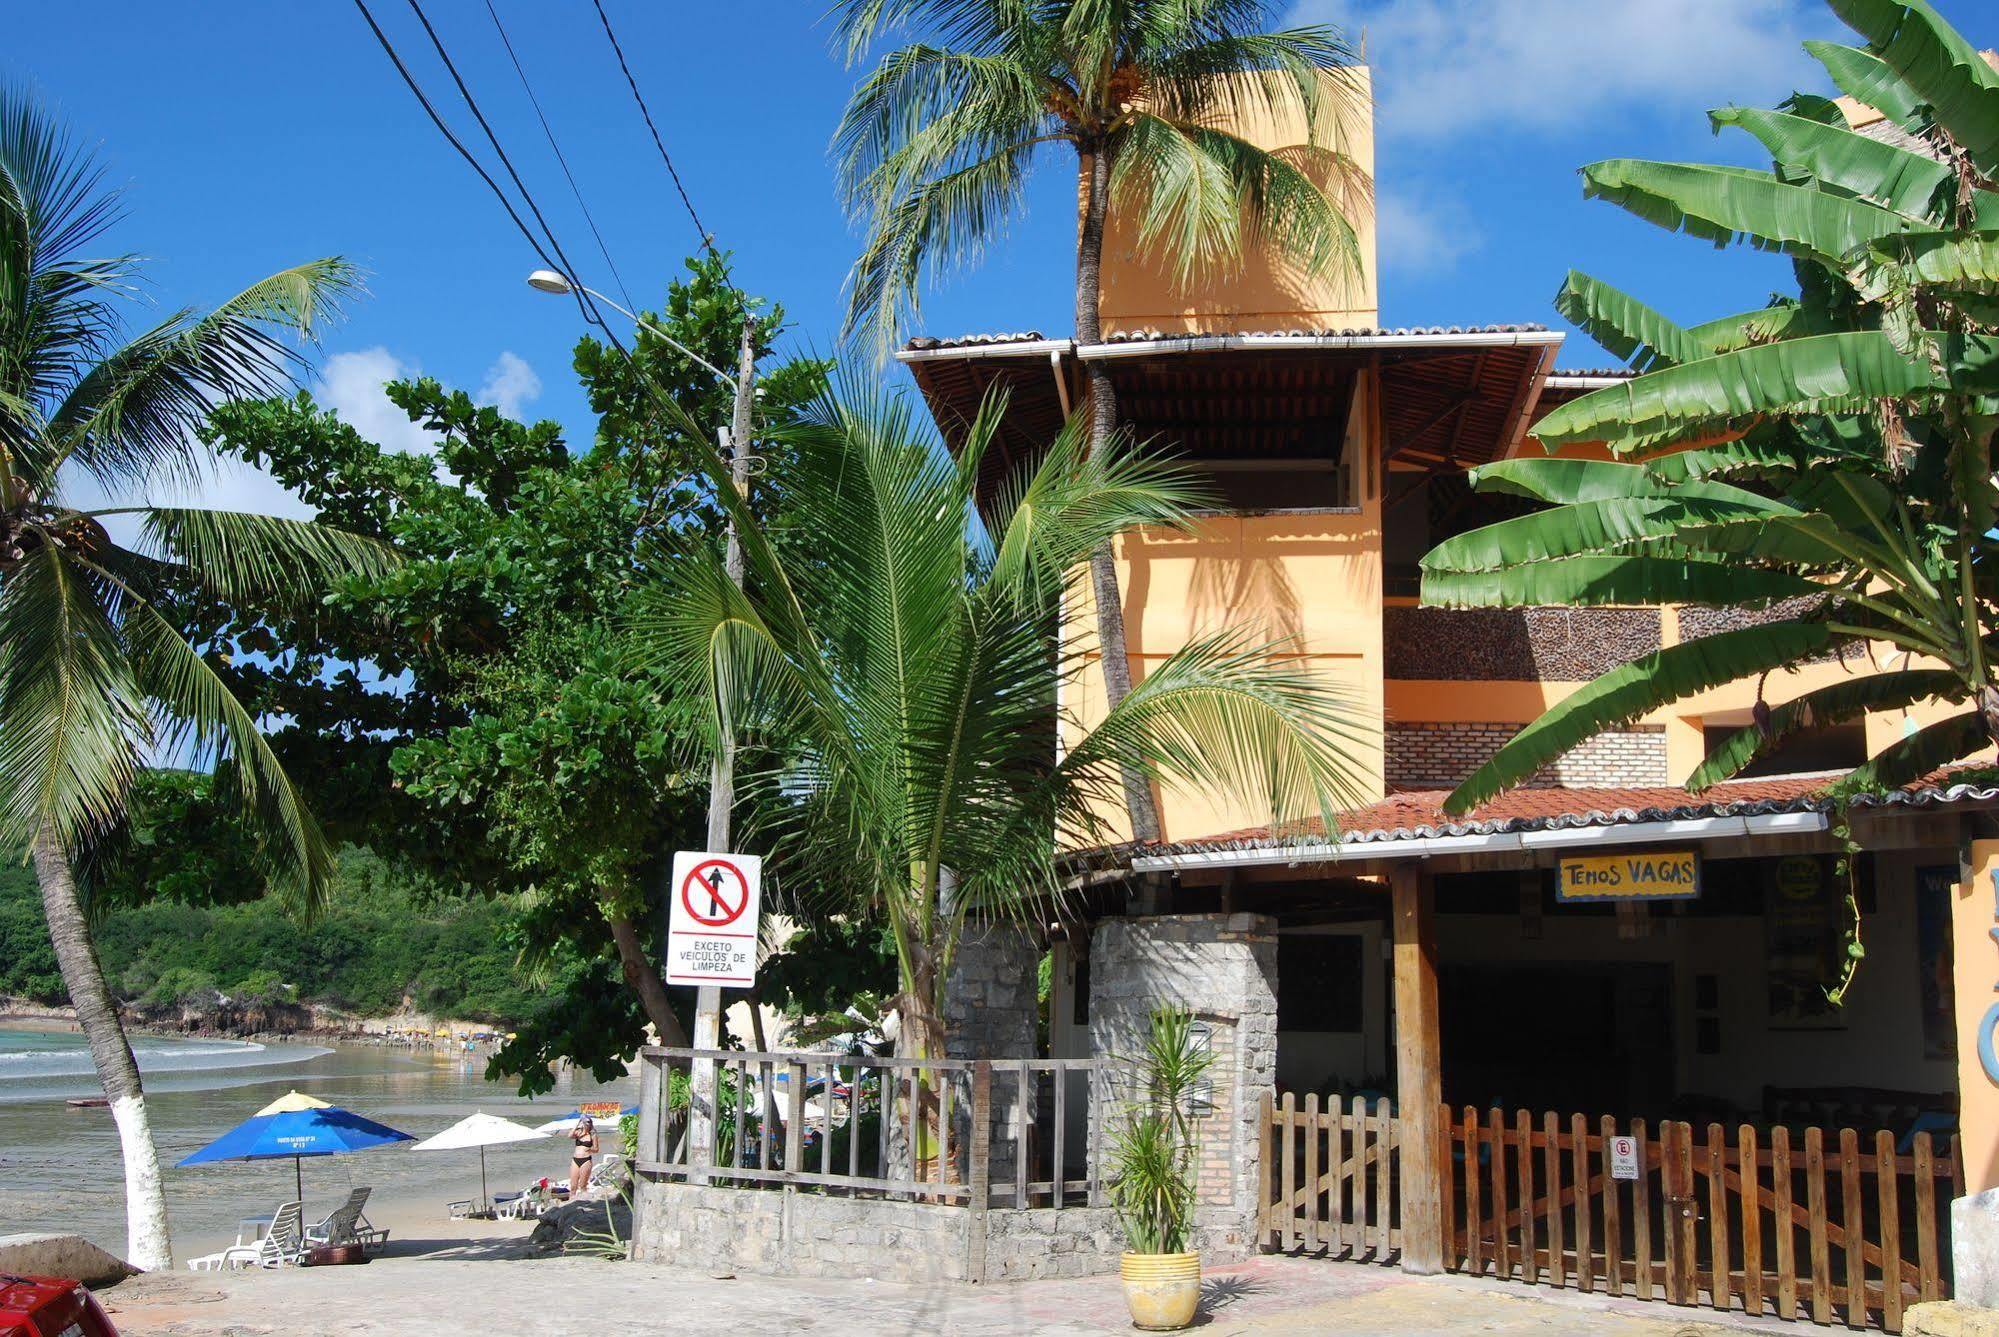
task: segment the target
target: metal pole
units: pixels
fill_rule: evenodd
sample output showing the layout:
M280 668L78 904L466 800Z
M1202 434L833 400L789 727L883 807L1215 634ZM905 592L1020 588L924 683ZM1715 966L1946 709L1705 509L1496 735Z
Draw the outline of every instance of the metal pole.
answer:
M727 444L732 479L738 491L747 491L754 396L755 336L754 320L746 309L739 348L732 417ZM714 1166L716 1107L716 1072L713 1060L694 1060L690 1095L689 1146L690 1179L700 1182L699 1169ZM711 787L707 823L707 848L715 853L731 850L731 820L734 796L734 763L736 748L731 727L724 721L711 767ZM720 1048L721 999L719 986L705 984L698 989L693 1045L696 1050ZM743 555L735 524L730 520L725 536L725 569L732 582L740 589L744 579Z

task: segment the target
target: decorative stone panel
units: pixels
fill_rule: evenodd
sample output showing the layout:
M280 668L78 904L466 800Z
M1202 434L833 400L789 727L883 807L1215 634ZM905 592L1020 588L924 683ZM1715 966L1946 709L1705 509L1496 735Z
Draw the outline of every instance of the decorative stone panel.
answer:
M1512 723L1389 723L1385 731L1385 782L1393 790L1452 788L1492 757L1520 728ZM1595 735L1528 779L1528 786L1602 788L1662 786L1669 784L1664 728L1659 725L1636 725Z
M1090 1021L1092 1052L1127 1060L1142 1050L1152 1011L1163 1004L1187 1007L1206 1028L1214 1057L1205 1114L1196 1123L1200 1146L1199 1196L1215 1244L1253 1247L1261 1178L1258 1123L1263 1095L1274 1091L1276 1063L1277 938L1275 920L1265 916L1236 914L1105 920L1092 939ZM1110 1141L1097 1129L1090 1146L1100 1150Z
M1686 605L1679 609L1680 641L1684 643L1729 631L1794 619L1822 600L1822 596L1807 595L1776 602L1765 608L1753 609L1732 606ZM1857 640L1836 643L1836 647L1810 657L1804 662L1828 662L1837 657L1865 657L1865 644Z
M1384 609L1385 678L1399 680L1503 681L1584 681L1661 648L1661 612L1650 609L1463 609L1393 606Z

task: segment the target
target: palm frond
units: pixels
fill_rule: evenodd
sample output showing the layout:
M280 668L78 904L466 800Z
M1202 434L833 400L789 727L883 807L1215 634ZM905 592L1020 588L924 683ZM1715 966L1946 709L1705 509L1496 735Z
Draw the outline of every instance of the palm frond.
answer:
M182 564L193 580L218 598L230 604L291 603L317 598L344 578L378 579L393 570L402 560L390 545L312 521L200 508L137 507L145 543L167 559Z

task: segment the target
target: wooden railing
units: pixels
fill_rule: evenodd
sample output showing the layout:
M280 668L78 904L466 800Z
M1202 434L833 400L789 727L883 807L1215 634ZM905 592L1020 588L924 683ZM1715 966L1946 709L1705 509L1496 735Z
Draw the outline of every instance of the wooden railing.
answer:
M985 1207L1061 1207L1102 1200L1096 1170L1102 1158L1090 1144L1107 1121L1098 1112L1108 1087L1106 1063L1097 1059L959 1060L649 1047L642 1050L637 1172L650 1177L753 1187L789 1186L817 1191ZM703 1148L690 1135L688 1112L697 1064L712 1070L716 1109L714 1138Z
M1370 1107L1357 1096L1346 1109L1334 1098L1322 1111L1317 1094L1307 1094L1301 1107L1293 1093L1286 1093L1279 1103L1266 1094L1263 1100L1261 1151L1264 1187L1259 1234L1265 1248L1316 1251L1385 1263L1399 1255L1402 1243L1396 1174L1401 1131L1385 1097Z
M1955 1137L1940 1146L1926 1133L1916 1133L1902 1152L1889 1131L1832 1130L1707 1126L1701 1135L1688 1123L1632 1121L1621 1130L1613 1120L1466 1109L1450 1120L1452 1186L1445 1195L1449 1264L1464 1273L1693 1305L1793 1320L1830 1324L1836 1309L1845 1325L1900 1331L1906 1305L1948 1296L1948 1203L1961 1192L1961 1165ZM1628 1137L1629 1160L1613 1162L1613 1140Z

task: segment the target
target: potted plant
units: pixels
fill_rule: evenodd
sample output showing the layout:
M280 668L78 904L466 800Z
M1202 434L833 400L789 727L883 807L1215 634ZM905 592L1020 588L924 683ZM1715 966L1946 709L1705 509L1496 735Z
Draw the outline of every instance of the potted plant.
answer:
M1111 1198L1130 1247L1121 1257L1121 1279L1134 1326L1145 1331L1175 1331L1189 1326L1195 1317L1200 1291L1199 1255L1187 1248L1196 1196L1195 1174L1197 1146L1190 1102L1213 1057L1195 1033L1192 1014L1183 1008L1163 1007L1152 1012L1144 1052L1131 1064L1127 1079L1131 1093L1119 1112L1120 1124L1114 1136L1109 1177Z

